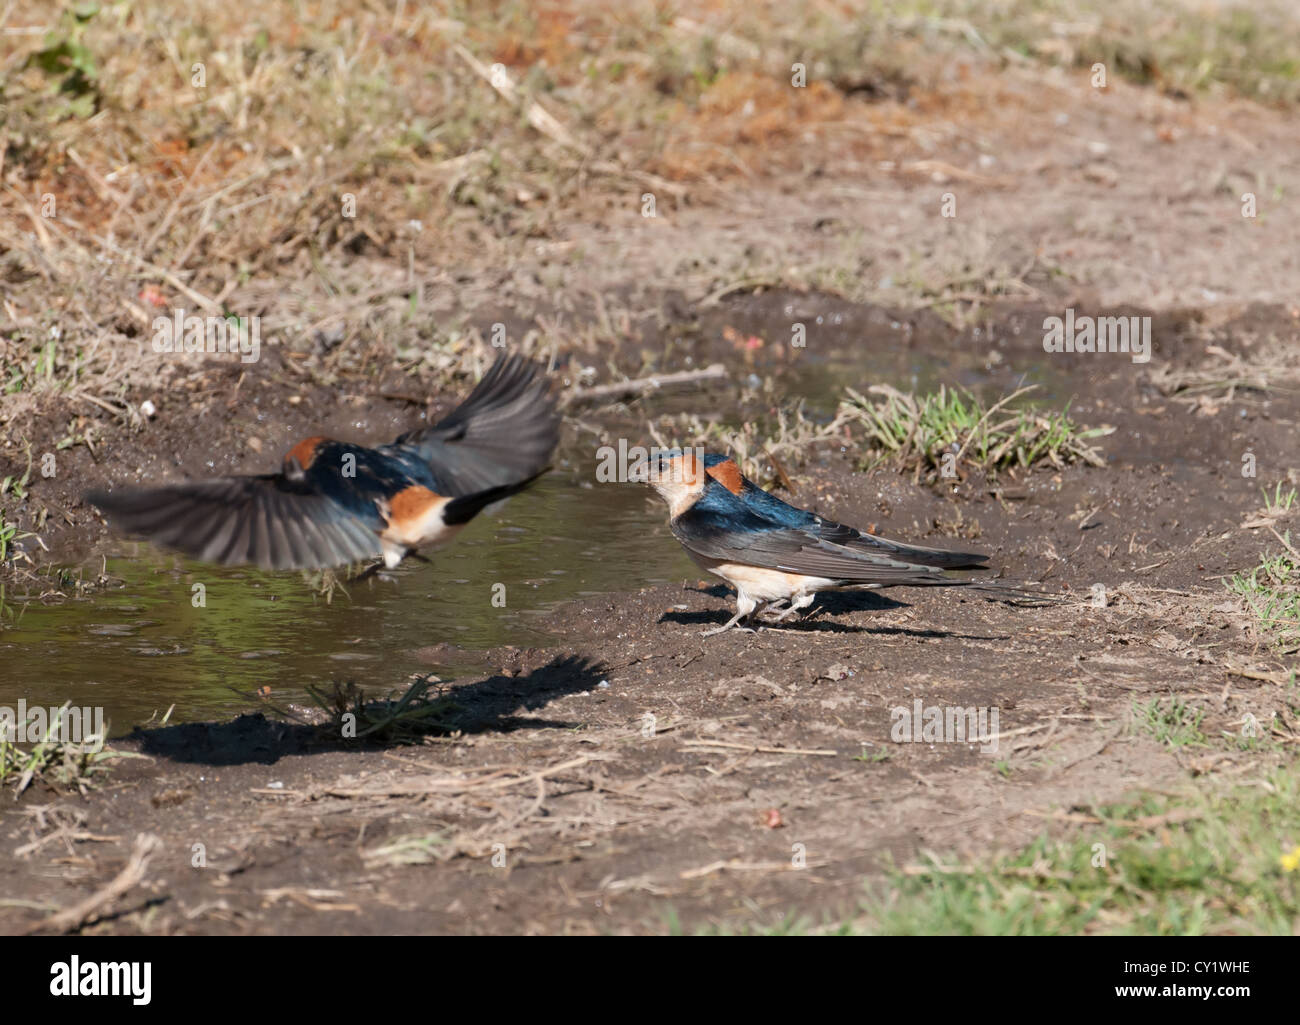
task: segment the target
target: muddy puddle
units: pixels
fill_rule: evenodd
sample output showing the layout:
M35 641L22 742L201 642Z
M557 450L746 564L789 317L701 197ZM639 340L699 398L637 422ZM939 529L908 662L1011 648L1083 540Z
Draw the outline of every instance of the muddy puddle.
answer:
M504 645L545 645L553 639L534 624L558 604L582 596L629 591L671 580L698 579L699 573L670 536L662 506L640 486L594 482L596 438L574 431L553 474L488 518L483 516L429 563L407 560L398 570L349 584L328 603L301 574L205 566L133 541L113 540L102 563L113 583L90 598L47 604L9 594L0 627L0 706L73 704L103 708L113 736L170 712L172 722L224 718L261 707L253 693L268 686L275 704L306 700L304 685L353 680L375 695L403 687L412 674L432 672L445 680L494 669L478 653ZM845 384L864 390L876 382L915 392L962 384L990 402L1024 383L1040 384L1037 400L1057 407L1072 398L1070 371L1058 362L1034 360L1036 378L1012 368L986 335L940 360L924 329L879 310L832 303L816 310L771 297L744 302L724 314L744 346L746 331L784 340L792 317L808 321L809 345L794 352L771 340L735 364L731 383L706 397L691 393L657 396L636 415L694 409L737 420L733 394L771 373L776 392L822 422L832 416ZM628 419L611 413L610 435L628 437L628 445L649 444ZM84 567L89 576L102 567L98 557ZM1023 352L1024 337L1010 344Z

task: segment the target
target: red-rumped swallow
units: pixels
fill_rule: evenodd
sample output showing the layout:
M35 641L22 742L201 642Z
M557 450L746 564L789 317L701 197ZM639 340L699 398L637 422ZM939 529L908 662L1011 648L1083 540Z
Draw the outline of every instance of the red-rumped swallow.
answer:
M704 637L726 631L752 615L762 602L761 613L774 612L784 603L790 603L776 618L777 623L810 605L819 591L842 589L876 590L894 586L965 586L1009 598L1049 598L1053 596L948 576L943 570L978 567L988 560L985 555L914 546L881 538L789 505L744 477L733 460L723 455L673 451L647 464L639 479L652 485L669 505L671 531L698 565L737 589L736 614L724 626L705 631Z
M209 563L254 564L267 569L319 569L382 557L390 569L421 547L445 544L484 507L526 488L544 471L557 442L560 419L543 368L519 356L501 356L460 406L436 424L404 434L391 443L374 449L321 437L306 438L285 454L280 472L87 494L86 500L105 512L112 525Z

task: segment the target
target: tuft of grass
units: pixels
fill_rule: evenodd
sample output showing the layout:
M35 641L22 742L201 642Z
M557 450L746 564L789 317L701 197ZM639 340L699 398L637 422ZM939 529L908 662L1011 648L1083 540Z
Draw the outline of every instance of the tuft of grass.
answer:
M1058 468L1077 461L1104 467L1103 456L1089 441L1113 432L1113 427L1083 428L1070 419L1067 409L1053 415L1032 407L1006 408L1033 388L1023 388L987 407L968 390L940 386L939 391L919 398L883 384L868 388L870 398L848 388L833 426L847 425L863 429L866 454L860 462L863 469L870 469L892 459L902 469L939 477L960 477L971 464L990 474L1013 468L1029 468L1045 463Z
M1035 935L1072 934L1171 935L1236 933L1290 935L1300 914L1300 775L1294 765L1272 773L1265 787L1241 787L1129 798L1094 811L1098 822L1061 841L1042 836L1020 851L960 866L929 855L924 862L893 871L883 896L868 898L864 919L853 924L851 932L884 934Z
M1290 511L1297 495L1297 489L1291 488L1284 494L1282 490L1283 482L1278 482L1271 497L1266 488L1262 489L1264 497L1266 514L1273 517L1279 517Z
M15 523L7 521L4 510L0 507L0 567L8 562L12 554L11 550L15 541L31 536L28 532L20 531Z
M1234 574L1226 583L1227 588L1245 601L1256 620L1260 632L1272 636L1276 644L1286 650L1291 650L1300 645L1300 580L1296 575L1300 562L1291 546L1288 531L1281 535L1286 550L1275 555L1265 555L1259 564L1247 573ZM1285 501L1288 508L1295 495L1293 490L1288 499L1278 499L1275 492L1274 502Z
M1199 729L1206 713L1202 709L1175 697L1168 700L1154 699L1146 703L1134 702L1132 708L1134 732L1149 734L1161 743L1173 747L1198 746L1206 743L1206 735Z
M45 34L41 48L29 54L22 68L36 73L26 92L18 91L18 112L36 122L55 122L70 118L87 119L97 111L101 99L98 64L94 53L85 41L88 27L100 12L100 4L93 3L75 3L63 10L55 27Z
M855 428L861 431L864 453L858 467L867 471L892 460L901 470L929 474L932 478L961 477L974 465L991 476L1002 470L1049 465L1059 468L1076 461L1102 467L1105 460L1090 440L1113 433L1114 427L1080 427L1064 412L1048 413L1031 406L1006 408L1033 389L1023 388L987 407L968 390L941 386L938 392L918 397L884 384L867 389L878 401L847 387L834 419L824 424L808 417L801 402L791 408L777 406L773 416L755 415L737 427L691 414L664 417L650 428L656 445L664 448L702 446L712 451L728 451L746 476L791 487L784 466L800 461L809 447L832 439L841 445Z
M328 688L307 685L306 690L316 705L330 718L318 727L326 735L386 744L413 743L432 732L446 732L450 727L446 718L461 708L453 700L441 695L431 695L430 690L439 682L436 677L426 676L415 681L400 695L367 702L365 692L353 682L332 681Z
M29 440L25 443L27 458L26 469L20 478L12 474L0 478L0 498L11 492L20 501L24 501L27 497L27 486L30 482L34 458L31 444Z
M105 749L103 736L95 735L76 742L61 739L62 724L71 702L60 707L50 719L41 738L26 751L5 729L0 729L0 785L14 785L16 794L21 794L38 778L59 787L75 787L84 794L109 767L107 763L113 759L145 756L134 753ZM19 728L24 731L35 720L30 719Z
M398 838L389 844L364 851L363 856L367 864L400 865L420 865L449 860L459 854L459 849L449 843L449 834L443 830Z

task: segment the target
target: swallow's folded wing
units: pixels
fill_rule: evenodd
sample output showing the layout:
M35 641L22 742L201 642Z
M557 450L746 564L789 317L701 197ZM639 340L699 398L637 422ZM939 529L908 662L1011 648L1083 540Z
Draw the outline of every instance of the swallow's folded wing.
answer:
M911 545L859 531L855 528L831 521L821 520L814 529L822 541L834 546L839 546L861 555L871 556L875 555L920 566L944 568L968 568L980 566L988 561L988 555L961 552Z
M955 583L938 568L906 560L907 546L897 546L901 554L894 558L888 549L879 551L856 542L865 536L843 525L822 521L820 532L777 525L750 511L737 508L723 511L695 507L673 521L671 530L681 543L697 555L727 563L749 565L850 583L927 585ZM967 565L969 556L963 556L959 565Z

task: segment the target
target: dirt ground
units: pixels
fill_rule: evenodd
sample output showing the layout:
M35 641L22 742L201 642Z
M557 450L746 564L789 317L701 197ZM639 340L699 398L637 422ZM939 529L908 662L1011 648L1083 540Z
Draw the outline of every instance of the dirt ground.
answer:
M800 473L800 500L821 512L926 544L960 535L976 543L1005 577L1081 593L1080 604L1019 607L949 591L827 596L812 621L782 629L700 638L731 613L725 589L698 579L563 605L542 625L561 639L551 648L487 652L498 674L453 686L458 733L423 746L368 750L321 748L307 729L251 715L226 723L194 723L140 731L123 746L151 757L123 763L89 798L32 793L5 815L8 842L23 852L0 869L1 889L42 905L63 906L116 875L140 833L161 837L145 881L96 929L161 932L662 931L672 915L684 928L741 928L797 915L818 924L851 917L867 878L926 849L961 852L1014 847L1038 834L1057 810L1091 807L1136 786L1171 786L1196 765L1126 728L1133 700L1172 695L1209 699L1224 729L1248 710L1263 718L1279 698L1268 684L1225 675L1226 667L1264 666L1258 644L1217 579L1255 560L1261 541L1242 525L1262 504L1255 483L1236 474L1240 451L1283 452L1297 412L1293 397L1246 398L1211 409L1165 397L1122 359L1078 356L1076 415L1118 427L1108 467L1037 473L998 491L974 476L941 492L889 471L852 473L842 452L824 452ZM1000 708L998 753L963 744L891 743L891 708L928 705ZM1264 336L1285 326L1261 312L1222 328L1220 337ZM1169 318L1157 337L1177 338L1200 330L1199 318ZM1036 335L1005 347L1011 366L1035 357ZM20 930L40 917L14 906L0 911L8 929ZM763 316L765 300L736 300L731 317ZM1162 366L1199 362L1189 338ZM997 322L1010 339L1018 317L1035 324L1039 314L1023 310ZM1099 581L1110 591L1105 609L1088 598ZM190 866L200 844L207 868Z
M1295 378L1297 302L1295 115L1238 100L1183 100L1119 81L1100 94L1079 71L959 62L941 92L911 102L854 96L836 117L754 149L741 173L691 181L649 220L625 196L569 205L552 238L419 271L430 310L487 331L502 319L551 356L564 383L695 367L723 360L731 379L680 403L705 415L733 403L745 374L770 375L779 394L801 368L785 343L792 318L826 319L807 344L856 368L855 388L873 383L873 365L915 350L941 365L979 363L1009 387L1048 364L1078 423L1116 427L1100 444L1107 463L926 486L888 466L861 473L853 452L823 442L791 466L799 505L894 538L936 546L956 540L989 553L995 574L1079 599L1041 607L987 601L956 589L822 596L816 616L786 628L700 637L732 614L732 595L714 581L638 586L560 606L538 624L558 638L551 647L486 651L495 674L452 684L454 733L387 749L322 744L310 729L251 714L232 721L145 728L115 746L149 756L125 761L85 796L38 785L0 806L0 928L17 933L108 888L143 853L146 867L84 916L87 933L640 933L772 927L795 915L816 929L851 920L886 868L934 850L962 858L1021 846L1068 817L1140 787L1161 791L1202 772L1257 772L1250 754L1177 752L1129 728L1134 701L1181 696L1212 710L1202 729L1234 731L1246 712L1265 720L1281 702L1277 686L1236 672L1273 673L1278 666L1220 579L1256 564L1281 519L1257 526L1262 485L1295 481L1300 392L1289 386L1178 391L1172 380L1247 381L1262 362ZM78 496L101 484L264 470L300 436L327 433L367 442L389 438L448 404L433 366L350 374L340 354L370 341L351 332L340 349L323 340L269 346L255 374L228 363L135 389L157 416L115 415L67 396L4 395L5 433L42 453L70 434L93 439L60 450L60 472L10 517L43 541L26 545L24 593L75 589L38 575L56 564L82 565L91 596L106 528ZM1118 355L1045 355L1041 323L1072 305L1082 314L1152 314L1155 354L1145 366ZM891 742L891 710L919 699L927 706L996 707L1001 714L996 754L968 744ZM570 410L570 452L648 422L638 406ZM364 251L347 263L353 280L380 279L406 260ZM23 472L23 446L0 450L0 476ZM738 351L727 328L769 340L759 353ZM1241 218L1244 191L1259 193L1261 216ZM319 319L348 323L347 295ZM1258 477L1241 477L1244 453L1257 455ZM938 214L946 192L956 194L957 218Z

